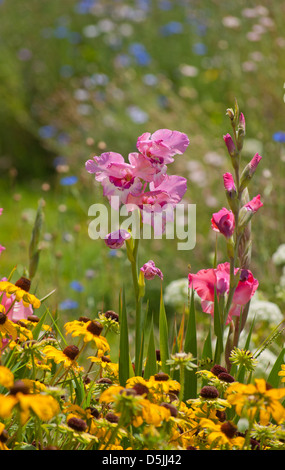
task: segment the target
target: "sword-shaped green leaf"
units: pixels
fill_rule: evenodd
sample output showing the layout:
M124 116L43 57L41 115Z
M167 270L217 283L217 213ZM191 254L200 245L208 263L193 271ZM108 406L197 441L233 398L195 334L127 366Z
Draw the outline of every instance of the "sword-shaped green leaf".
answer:
M169 342L168 330L168 326L166 314L164 304L162 290L161 288L160 306L159 317L159 334L160 354L162 366L162 370L167 373L169 373L169 367L166 363L169 358L169 347L168 340Z

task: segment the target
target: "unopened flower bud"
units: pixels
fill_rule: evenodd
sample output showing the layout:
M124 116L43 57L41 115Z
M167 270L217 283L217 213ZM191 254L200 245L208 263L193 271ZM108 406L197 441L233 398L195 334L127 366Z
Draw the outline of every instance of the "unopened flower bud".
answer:
M229 133L224 136L223 137L225 143L232 162L233 168L237 169L239 164L239 155L238 151L230 134Z
M244 205L241 209L239 214L238 227L238 232L241 232L246 226L250 221L252 217L258 210L260 208L264 205L263 204L260 200L260 195L257 195L250 201Z
M255 172L259 163L262 158L257 152L249 163L244 169L241 175L240 182L240 186L239 190L241 191L246 187L247 187Z
M230 207L234 214L235 212L236 214L239 204L237 190L234 181L233 177L231 173L225 173L223 176L225 192L226 192L226 196Z
M237 141L238 149L241 150L243 146L243 143L246 131L245 119L243 113L240 113L238 126L237 135Z
M230 134L229 133L224 136L223 137L225 143L229 154L232 158L234 156L236 152L236 148L232 138Z

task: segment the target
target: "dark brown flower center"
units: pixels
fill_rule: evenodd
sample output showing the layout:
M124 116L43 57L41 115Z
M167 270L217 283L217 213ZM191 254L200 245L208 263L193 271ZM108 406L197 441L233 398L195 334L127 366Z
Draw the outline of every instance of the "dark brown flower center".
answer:
M79 353L79 348L77 346L73 345L70 345L65 348L64 348L63 352L69 359L74 360L77 356Z
M170 411L170 413L172 417L176 417L178 413L178 412L177 408L173 405L172 404L163 402L162 404L161 402L161 406L162 406Z
M231 439L232 438L235 436L237 430L236 426L232 423L228 421L225 421L221 426L221 430L227 437Z
M225 372L223 372L218 375L218 379L228 383L236 382L235 381L234 377L229 374Z
M35 315L31 315L27 317L27 320L34 323L38 323L39 321L39 317Z
M115 312L111 310L109 310L105 312L104 315L107 318L118 322L119 320L119 315Z
M133 388L138 395L141 395L148 394L149 390L148 387L143 384L139 383L138 383L134 385Z
M25 395L29 394L29 388L23 381L19 380L14 383L14 384L10 389L10 393L11 395L15 395L18 393L27 394Z
M91 318L89 318L85 316L81 316L80 318L79 316L79 321L86 323L91 320L89 319Z
M216 364L211 368L211 372L216 376L217 376L221 373L225 372L226 374L227 370L227 369L217 364Z
M6 322L7 318L7 316L2 312L0 312L0 325L2 325Z
M0 435L0 442L5 443L8 439L9 436L7 430L5 429L3 429L2 433Z
M103 329L103 325L96 321L92 321L88 324L87 329L90 333L91 333L96 336L100 336L101 333Z
M102 362L110 363L111 361L108 357L104 356L101 357Z
M96 381L96 383L101 384L109 384L109 385L113 383L112 380L106 377L105 378L101 378Z
M155 381L166 381L170 378L169 377L167 374L162 372L157 372L159 373L155 374L154 379L155 377Z
M108 421L112 423L118 423L119 419L119 417L113 413L111 412L110 412L106 414L105 419Z
M31 282L30 279L23 277L22 277L15 283L15 287L16 286L27 292L29 292L31 286Z
M205 386L201 389L200 394L200 396L204 398L213 399L218 398L219 394L218 390L213 386Z
M69 419L67 423L69 427L79 432L83 432L86 430L87 426L86 422L85 421L81 419L76 417L73 417Z

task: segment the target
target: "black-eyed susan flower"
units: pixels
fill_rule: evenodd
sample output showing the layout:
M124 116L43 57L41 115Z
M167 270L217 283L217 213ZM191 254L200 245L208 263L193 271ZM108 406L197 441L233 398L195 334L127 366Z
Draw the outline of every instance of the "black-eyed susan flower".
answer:
M30 305L35 309L39 308L41 304L40 300L34 295L29 292L30 284L25 282L25 278L22 278L14 284L8 281L0 281L0 292L4 292L9 299L12 296L18 302L22 301L24 307L28 307Z
M0 340L1 342L1 337L12 337L12 338L14 341L17 337L17 331L13 323L13 322L10 321L7 316L3 311L0 311Z
M210 445L210 448L219 449L234 449L232 448L240 449L244 446L244 438L237 435L237 428L232 422L228 421L221 423L216 423L212 420L204 418L200 422L200 426L204 431L207 440Z
M16 381L10 389L10 395L0 395L0 417L4 419L11 417L13 410L18 409L20 414L20 418L22 425L26 422L32 413L36 414L42 421L48 421L54 417L59 411L59 405L55 398L47 394L32 394L27 384L22 381Z
M43 353L47 359L51 359L57 364L63 364L63 367L68 369L71 368L76 371L83 370L83 368L79 366L75 359L79 356L79 348L74 345L70 345L66 347L62 350L60 350L55 347L51 345L48 345L43 348Z
M112 379L117 379L118 377L118 364L112 362L109 356L102 355L98 357L96 356L89 356L88 358L92 363L96 364L102 368L106 373L109 376L107 377L112 376Z
M0 385L5 387L6 388L11 388L14 382L14 375L10 370L10 369L4 366L0 366Z
M255 379L255 384L242 384L237 382L230 385L227 391L226 397L228 402L235 407L235 411L239 416L244 415L248 416L251 419L259 420L261 425L267 425L272 417L278 425L285 419L285 409L279 401L285 396L285 388L277 389L268 387L266 381L263 379Z
M197 417L201 418L204 417L211 417L211 418L216 416L216 410L223 411L227 408L230 408L231 406L226 399L220 398L218 389L216 387L209 385L205 385L200 391L199 397L195 399L191 399L187 400L187 402L195 412Z
M101 335L103 329L103 325L97 321L91 320L87 322L75 321L69 322L65 324L65 329L67 333L72 335L72 337L75 337L82 336L85 343L90 342L94 342L98 350L98 355L104 354L111 349L105 337Z
M148 383L149 384L149 388L155 392L155 393L159 394L163 397L164 394L171 394L178 395L180 390L180 383L175 380L171 379L169 375L163 372L159 372L153 376L150 377Z

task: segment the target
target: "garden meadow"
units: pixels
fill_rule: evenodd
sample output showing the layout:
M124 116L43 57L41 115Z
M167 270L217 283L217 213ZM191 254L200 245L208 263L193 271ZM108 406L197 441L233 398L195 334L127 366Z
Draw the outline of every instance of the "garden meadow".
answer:
M285 304L284 177L285 155L284 6L278 2L159 0L86 0L65 2L2 0L0 4L1 43L0 86L1 105L0 172L1 275L0 286L0 450L180 451L185 450L285 450L285 386L284 312ZM104 231L98 233L100 209L104 217Z

